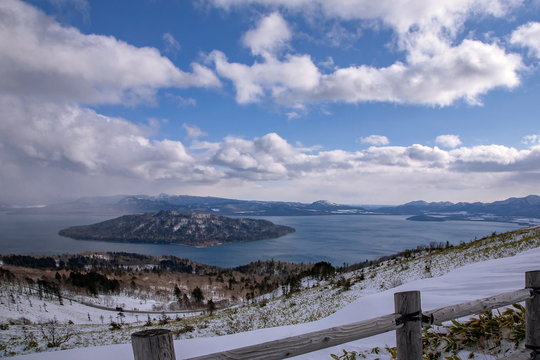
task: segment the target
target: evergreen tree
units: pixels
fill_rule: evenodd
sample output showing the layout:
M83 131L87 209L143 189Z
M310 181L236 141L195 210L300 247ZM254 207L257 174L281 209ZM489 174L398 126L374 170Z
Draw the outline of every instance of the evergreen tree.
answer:
M204 296L201 289L198 287L196 287L192 292L192 296L195 300L198 303L202 302L203 299L204 301Z

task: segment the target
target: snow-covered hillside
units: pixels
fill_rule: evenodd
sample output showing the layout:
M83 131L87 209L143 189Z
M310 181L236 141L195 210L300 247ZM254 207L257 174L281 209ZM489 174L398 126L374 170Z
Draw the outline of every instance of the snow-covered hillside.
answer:
M217 315L191 318L163 325L175 331L177 358L195 356L295 335L365 319L393 312L393 292L415 290L422 291L423 308L426 310L522 288L525 271L540 270L539 228L530 228L496 236L434 253L423 252L396 258L344 275L345 280L328 283L305 290L292 296L268 301L221 312ZM78 345L125 343L120 345L76 349L50 353L39 353L16 357L22 359L50 359L131 358L129 334L143 327L112 331L95 328L91 331L80 326L77 331L85 332L77 339ZM394 334L389 333L299 357L303 359L330 359L329 354L338 353L343 349L366 350L376 346L392 345ZM344 286L349 278L350 286Z

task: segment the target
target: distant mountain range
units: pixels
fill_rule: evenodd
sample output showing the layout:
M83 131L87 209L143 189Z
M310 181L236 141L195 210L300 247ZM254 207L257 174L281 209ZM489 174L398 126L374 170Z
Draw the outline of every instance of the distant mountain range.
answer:
M94 224L81 226L75 226L59 231L60 235L83 240L91 240L138 243L180 244L192 246L205 247L227 243L260 240L279 237L295 231L292 227L276 225L269 221L244 218L230 218L206 213L192 212L182 212L171 210L163 210L156 213L150 213L135 215L126 215L113 219Z
M259 201L239 200L224 198L161 194L157 196L137 195L123 195L100 197L85 197L72 202L50 205L40 208L13 209L12 212L23 213L92 214L117 215L156 212L161 210L192 211L211 213L220 215L275 216L349 214L360 214L368 212L360 207L334 204L323 200L308 204L296 202Z
M137 195L122 195L102 197L86 197L70 202L37 208L14 209L10 211L20 213L79 214L92 214L117 215L156 212L161 210L192 211L211 213L220 215L251 216L290 216L352 214L371 215L378 214L401 215L412 215L411 220L424 221L474 220L509 221L530 224L540 223L540 196L532 195L521 198L511 198L490 203L444 202L436 202L414 201L402 205L381 207L371 206L367 207L337 204L322 200L311 203L237 200L225 198L161 194L157 196Z
M530 195L522 198L510 198L505 200L488 203L477 202L473 203L462 202L458 203L446 202L435 202L415 201L393 207L380 208L375 211L390 214L417 215L436 214L445 215L456 218L462 217L469 218L476 216L501 218L499 217L528 218L540 218L540 196L534 195Z

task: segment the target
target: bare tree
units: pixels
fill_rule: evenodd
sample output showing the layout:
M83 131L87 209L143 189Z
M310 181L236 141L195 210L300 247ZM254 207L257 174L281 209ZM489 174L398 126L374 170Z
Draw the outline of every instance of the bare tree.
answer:
M71 326L65 325L67 326L60 325L56 320L40 325L40 329L42 336L43 340L46 342L46 346L50 348L58 347L70 340L70 338L74 336Z

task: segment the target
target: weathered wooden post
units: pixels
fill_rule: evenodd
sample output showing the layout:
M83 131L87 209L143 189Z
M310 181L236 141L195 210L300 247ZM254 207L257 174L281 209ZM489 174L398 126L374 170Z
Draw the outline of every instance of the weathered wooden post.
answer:
M396 330L397 360L417 360L422 359L422 320L420 291L410 291L408 292L394 293L395 312L401 315L400 322L403 322L404 326Z
M151 329L133 333L131 337L132 341L132 346L135 360L176 360L174 349L172 334L169 330L163 329Z
M540 353L540 271L533 271L525 273L525 287L531 289L537 293L532 299L526 300L526 338L525 343L527 348L536 352L536 353Z

